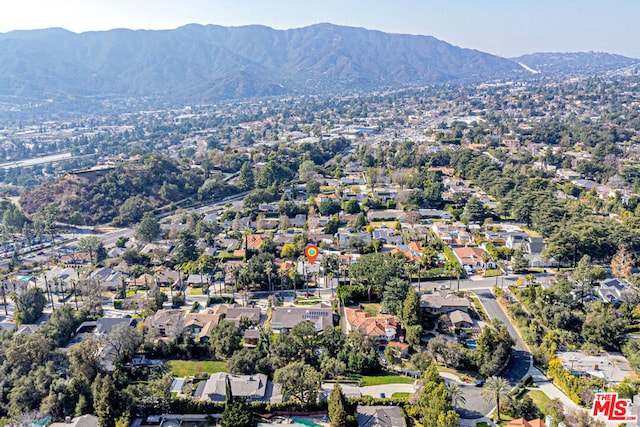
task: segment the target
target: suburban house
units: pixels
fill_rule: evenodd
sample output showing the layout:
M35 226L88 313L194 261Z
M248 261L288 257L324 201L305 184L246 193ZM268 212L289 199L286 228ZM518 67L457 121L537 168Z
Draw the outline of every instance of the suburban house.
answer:
M167 287L172 284L173 289L182 289L182 282L180 272L178 271L163 267L161 267L156 270L155 278L158 285L162 287Z
M261 324L260 310L259 308L243 307L236 304L219 304L214 307L213 311L219 318L217 323L222 320L232 321L237 326L239 325L242 318L246 318L255 326Z
M470 306L468 299L458 297L453 294L449 294L445 292L433 292L435 293L421 295L420 302L421 307L427 314L438 315L451 312L458 309L467 313Z
M495 261L491 260L489 254L481 248L473 247L463 247L459 248L452 248L452 251L458 260L460 262L467 272L472 272L479 269L492 268L496 268L496 264ZM486 265L485 263L485 259L487 259Z
M401 210L396 210L388 209L386 210L369 210L367 214L367 218L369 222L384 221L404 221L405 217L405 212Z
M182 311L178 309L173 309L167 310L163 309L158 311L153 315L146 318L144 321L145 326L151 331L157 332L160 337L176 338L182 332L184 324L184 319Z
M528 421L523 418L519 418L511 421L507 423L506 427L549 427L543 420L539 419Z
M405 359L409 358L409 353L410 345L404 342L394 341L388 343L388 347L396 348L398 350L398 354L400 358Z
M107 267L102 267L95 270L89 275L89 279L96 281L100 286L103 290L114 291L121 287L123 281L128 278L124 273Z
M399 245L403 243L402 237L399 233L395 234L397 230L387 227L386 225L372 231L374 241L375 240L381 240L384 244Z
M243 338L243 346L248 347L256 347L259 341L260 337L260 331L257 329L247 329L244 331Z
M202 287L202 286L207 284L208 283L208 279L207 275L201 274L189 274L185 280L186 281L184 281L187 286L196 287Z
M346 232L339 232L337 236L338 238L338 244L340 248L345 249L349 247L355 242L362 244L363 246L369 244L371 241L371 236L369 233L365 232L352 233Z
M313 306L301 307L274 307L272 313L271 326L273 330L283 333L288 333L293 327L299 323L306 321L312 322L316 330L320 331L326 326L333 326L333 316L331 307L324 304L318 304Z
M431 227L436 236L440 238L445 244L464 246L474 242L471 235L464 224L460 222L449 224L439 222L433 224Z
M215 313L214 309L208 308L202 312L196 313L189 313L185 314L184 326L184 330L193 334L193 336L197 337L199 342L203 343L208 342L211 334L211 330L219 321L220 315Z
M200 399L204 401L224 402L226 398L226 386L228 377L233 396L244 398L249 402L256 401L269 401L273 393L273 386L268 380L266 374L242 375L235 375L221 372L212 374L205 383Z
M364 406L358 405L356 410L357 416L358 426L363 427L407 427L406 421L402 415L400 408L397 406L385 406L381 405L371 406Z
M418 261L422 258L422 254L423 248L418 242L413 241L406 245L399 245L391 251L392 256L397 253L402 253L409 262L413 262Z
M57 422L49 424L49 427L98 427L99 425L98 418L93 415L87 414L71 419L67 419L63 422Z
M57 292L60 290L58 288L61 283L66 287L70 286L72 281L77 281L79 278L78 272L74 268L70 267L63 267L56 266L44 274L44 280L40 279L38 281L38 286L44 288L47 284L53 292Z
M473 322L469 314L465 311L456 309L448 313L450 320L452 324L455 328L464 329L468 329L473 326Z
M396 316L384 315L379 314L376 316L359 308L358 309L350 308L344 308L346 332L349 334L356 330L362 330L368 336L376 340L378 344L385 345L394 340L398 337L399 320Z
M614 304L623 302L625 293L631 296L638 293L631 288L628 284L618 279L613 279L607 280L601 283L597 291L598 296L605 302Z

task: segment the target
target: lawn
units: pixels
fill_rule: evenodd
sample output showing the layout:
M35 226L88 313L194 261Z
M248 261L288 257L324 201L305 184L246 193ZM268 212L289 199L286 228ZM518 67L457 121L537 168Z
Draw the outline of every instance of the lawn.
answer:
M408 399L410 395L410 393L406 392L394 392L391 397L397 399Z
M470 371L460 371L450 368L448 368L442 365L438 365L438 372L445 372L453 374L459 376L460 380L466 383L472 383L479 380L484 378L476 372ZM466 382L465 380L466 377Z
M371 303L367 304L361 304L361 307L362 305L364 311L370 313L374 316L375 316L379 313L381 308L381 304L375 303Z
M409 377L394 375L379 375L377 376L362 376L360 380L360 387L369 386L389 384L413 384L415 381L415 379Z
M192 296L203 295L203 289L204 288L200 287L195 288L193 287L189 289L189 294Z
M484 276L486 278L500 276L502 275L502 272L498 269L489 269L485 271Z
M229 372L226 362L216 361L199 361L177 360L171 360L166 362L173 375L179 378L183 377L194 376L201 373Z
M531 398L538 409L543 413L545 413L545 409L547 405L551 400L543 391L539 390L531 390L526 394Z

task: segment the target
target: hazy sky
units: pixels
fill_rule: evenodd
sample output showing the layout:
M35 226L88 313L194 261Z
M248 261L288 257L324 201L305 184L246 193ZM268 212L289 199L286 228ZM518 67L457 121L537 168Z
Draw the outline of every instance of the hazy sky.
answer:
M296 28L323 22L381 30L387 32L431 35L458 46L477 49L503 56L515 56L526 53L545 51L604 51L640 58L640 0L0 0L0 32L22 29L61 27L76 32L119 28L142 29L172 29L189 23L212 24L231 26L261 24L280 29Z

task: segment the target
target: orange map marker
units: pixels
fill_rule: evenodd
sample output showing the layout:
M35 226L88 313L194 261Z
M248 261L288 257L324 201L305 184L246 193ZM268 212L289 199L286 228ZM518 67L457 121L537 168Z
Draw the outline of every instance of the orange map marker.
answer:
M304 252L310 264L314 264L319 254L319 248L313 245L311 245L306 247Z

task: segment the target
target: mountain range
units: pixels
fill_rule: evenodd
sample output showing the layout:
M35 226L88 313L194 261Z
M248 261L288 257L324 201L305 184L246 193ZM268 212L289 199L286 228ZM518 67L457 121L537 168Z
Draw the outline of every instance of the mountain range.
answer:
M174 100L208 101L263 96L336 92L420 86L446 82L484 81L497 78L510 78L529 75L544 63L546 56L508 59L475 50L461 48L429 36L392 34L366 29L323 24L288 30L277 30L262 26L228 27L192 24L172 30L129 30L121 29L97 32L74 33L59 28L0 33L0 95L3 99L26 100L72 97L150 97Z

